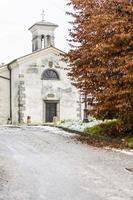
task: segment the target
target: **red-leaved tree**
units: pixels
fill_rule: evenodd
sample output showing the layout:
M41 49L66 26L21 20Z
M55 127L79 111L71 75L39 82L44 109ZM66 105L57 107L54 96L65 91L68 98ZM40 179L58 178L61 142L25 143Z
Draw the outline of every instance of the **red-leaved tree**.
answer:
M93 96L95 100L93 107L93 115L104 118L116 118L121 119L124 124L126 129L133 129L133 1L129 0L70 0L69 4L73 5L74 13L70 13L74 18L73 27L70 33L71 38L70 43L74 46L66 55L66 59L69 61L70 65L69 75L73 82L80 91Z

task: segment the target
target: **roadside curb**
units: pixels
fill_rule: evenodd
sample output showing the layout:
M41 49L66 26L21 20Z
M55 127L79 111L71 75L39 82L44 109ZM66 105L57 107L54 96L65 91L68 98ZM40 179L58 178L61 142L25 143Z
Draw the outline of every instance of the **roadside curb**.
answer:
M57 126L53 126L56 127L65 131L66 131L70 133L74 133L82 136L85 136L84 132L79 131L71 129L65 127Z
M64 127L51 125L51 127L55 127L63 130L68 132L69 133L73 133L85 138L85 140L95 140L100 143L101 142L107 142L108 144L108 145L104 147L103 145L103 148L107 149L111 149L117 151L119 151L126 154L130 154L133 155L133 151L132 148L127 148L123 146L122 148L122 144L121 141L115 140L112 141L111 138L109 138L105 136L98 135L94 136L87 134L83 132L74 130ZM116 148L112 147L114 146L110 147L109 148L109 144L117 146L118 144L118 147ZM94 146L91 144L90 144L90 145Z

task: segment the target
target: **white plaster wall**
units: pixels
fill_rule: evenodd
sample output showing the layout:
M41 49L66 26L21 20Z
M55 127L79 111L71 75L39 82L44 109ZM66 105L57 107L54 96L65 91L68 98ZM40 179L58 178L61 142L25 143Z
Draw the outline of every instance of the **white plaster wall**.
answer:
M10 116L10 84L9 80L8 80L1 78L0 79L0 124L7 124L7 121ZM0 76L5 76L3 77L9 78L9 72L7 68L5 66L5 69L0 69Z
M47 27L40 26L40 28L36 28L39 26L35 26L31 32L33 31L32 35L33 33L33 37L35 37L37 35L46 35L44 36L49 35L54 36L54 33L55 27L49 27L45 26Z
M16 65L11 67L13 67L12 70L11 74L12 78L12 84L11 82L12 88L12 120L13 124L17 124L18 122L18 92L19 76L19 67L15 64Z
M41 96L41 83L39 74L39 69L37 69L38 71L38 73L27 73L26 70L24 74L25 86L25 103L26 101L25 108L26 108L24 118L25 123L27 119L27 116L31 116L31 119L34 124L39 123L39 124L42 123L42 119L43 111L42 113L43 107L43 102ZM29 70L28 69L27 66L25 69Z
M41 51L38 55L34 54L29 58L25 58L24 60L20 61L20 68L21 74L24 74L25 90L25 96L26 96L25 100L26 104L25 103L24 119L25 123L27 120L27 116L31 116L31 120L33 124L39 123L43 123L45 120L44 115L45 117L44 101L47 100L55 100L60 102L59 107L60 112L59 117L60 120L69 119L77 119L80 117L79 102L79 95L77 90L73 85L72 87L71 83L66 74L67 73L66 68L66 63L65 63L61 61L60 60L59 52L50 48L46 51ZM49 61L53 61L53 69L55 69L58 73L60 77L60 80L41 80L41 76L44 70L45 70L50 67L48 65ZM54 97L48 98L48 94L54 94Z

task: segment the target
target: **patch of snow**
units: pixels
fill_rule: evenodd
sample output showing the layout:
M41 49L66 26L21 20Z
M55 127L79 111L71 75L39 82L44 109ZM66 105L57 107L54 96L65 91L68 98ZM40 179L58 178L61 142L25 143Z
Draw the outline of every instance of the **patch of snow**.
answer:
M124 150L119 149L111 148L106 147L105 149L107 150L111 150L117 152L118 152L129 155L133 156L133 150L130 150L126 149L128 150L122 149Z
M67 120L63 122L60 123L59 126L65 128L66 128L77 131L81 132L85 131L83 130L89 127L92 127L101 123L103 121L99 120L93 119L94 120L87 123L84 123L80 120Z

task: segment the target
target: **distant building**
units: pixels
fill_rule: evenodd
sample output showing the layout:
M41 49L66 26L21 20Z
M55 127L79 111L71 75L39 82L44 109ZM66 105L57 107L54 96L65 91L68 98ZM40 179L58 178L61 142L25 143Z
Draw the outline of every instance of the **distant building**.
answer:
M31 117L31 123L36 124L41 124L47 122L52 122L55 116L58 120L71 119L80 119L81 117L80 95L76 88L73 86L67 76L67 63L61 60L63 52L55 47L54 31L58 26L55 24L47 22L43 20L36 23L28 29L32 32L32 53L16 59L6 65L0 67L0 123L4 124L11 120L13 124L22 123L27 123L27 118L30 119Z

